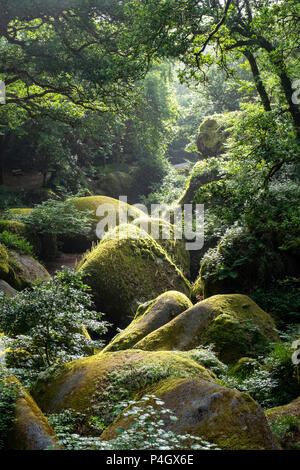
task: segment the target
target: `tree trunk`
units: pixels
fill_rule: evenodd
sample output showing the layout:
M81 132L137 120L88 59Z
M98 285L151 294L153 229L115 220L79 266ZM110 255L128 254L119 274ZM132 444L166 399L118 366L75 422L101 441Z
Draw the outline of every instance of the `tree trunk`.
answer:
M294 91L291 80L288 76L286 72L284 65L282 71L279 76L280 77L281 85L283 89L289 108L289 112L290 112L293 120L296 136L300 143L300 106L293 102L293 97Z
M253 54L249 51L244 51L244 56L248 59L254 79L255 84L257 91L260 96L262 103L264 107L265 111L271 111L271 103L268 95L262 80L260 72L255 58Z

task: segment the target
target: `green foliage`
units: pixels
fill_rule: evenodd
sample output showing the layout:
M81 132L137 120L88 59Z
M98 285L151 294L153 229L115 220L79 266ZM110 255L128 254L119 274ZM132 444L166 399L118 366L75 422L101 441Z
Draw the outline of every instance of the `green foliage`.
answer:
M291 437L295 434L293 433L298 431L300 427L300 421L298 417L291 415L284 415L270 420L270 426L271 430L281 442Z
M151 189L151 193L146 196L140 196L141 203L147 206L147 207L151 207L151 204L163 204L170 205L179 199L183 191L186 184L187 176L183 173L181 173L175 169L171 167L167 174L159 184L154 184Z
M17 397L19 396L19 389L18 384L10 381L8 371L0 364L0 450L3 450L6 438L13 423L14 417L14 411Z
M33 248L29 242L23 237L5 231L1 233L0 234L0 243L4 245L9 249L12 249L17 251L18 253L26 255L33 256Z
M115 438L108 441L100 441L99 438L83 437L75 434L62 434L58 433L59 438L59 443L65 450L173 450L171 451L184 449L199 450L219 450L217 446L198 437L187 434L181 435L165 429L165 419L170 422L179 420L170 409L165 408L165 403L154 395L146 395L139 400L123 402L119 403L118 408L119 414L123 409L127 409L123 413L125 428L119 427L117 431L119 435ZM96 419L91 420L95 427L102 432L102 423ZM52 420L55 429L60 430L60 426L55 426L55 421Z
M0 322L0 328L6 335L5 341L9 350L6 356L6 362L13 367L18 367L26 369L40 371L54 364L65 362L85 355L92 351L94 347L102 347L102 341L93 341L83 335L83 327L102 334L107 331L107 322L99 321L101 317L93 309L93 303L88 288L83 282L80 274L67 269L57 274L50 282L40 282L31 288L18 293L10 300L2 294L0 300L1 307Z
M297 366L293 364L292 359L293 350L291 344L299 332L295 329L292 335L284 337L285 341L280 343L273 344L270 352L264 357L260 358L261 365L258 362L254 368L252 363L249 367L245 367L241 370L239 363L235 366L229 368L226 374L221 377L222 383L231 388L236 388L241 391L249 393L260 405L266 409L286 404L299 396L300 392L299 371Z
M7 213L7 217L19 220L25 224L33 233L48 234L65 236L70 235L81 235L87 233L90 229L91 225L90 216L90 211L79 211L70 200L62 201L49 200L37 206L29 213L24 215L20 214L13 214Z
M138 368L133 368L129 366L121 371L112 372L106 375L106 379L109 384L104 391L98 392L97 397L97 405L89 412L99 418L98 421L101 422L104 428L110 425L118 415L120 411L117 405L122 401L132 399L139 390L166 378L170 376L170 369L156 364L147 364Z
M274 316L277 325L280 330L292 324L299 324L300 320L300 278L287 278L281 281L274 282L271 286L269 290L259 288L253 291L251 295L252 299L266 311L270 313Z
M212 295L216 289L226 292L233 289L244 292L250 292L258 288L264 289L290 276L297 277L299 269L298 259L299 255L298 243L300 214L298 201L299 197L299 185L295 182L273 182L268 190L259 192L255 195L250 193L247 200L242 201L243 195L239 192L238 185L235 189L235 197L241 196L239 211L231 210L232 206L226 207L221 203L216 202L216 206L212 206L207 210L208 225L213 223L208 221L212 215L212 222L218 218L227 224L237 221L226 230L217 247L208 251L203 258L201 266L201 278L208 295ZM211 205L215 198L211 198ZM225 190L223 197L227 196Z
M21 205L21 202L19 198L16 194L12 192L7 190L0 186L0 210L5 210L11 207L17 207Z

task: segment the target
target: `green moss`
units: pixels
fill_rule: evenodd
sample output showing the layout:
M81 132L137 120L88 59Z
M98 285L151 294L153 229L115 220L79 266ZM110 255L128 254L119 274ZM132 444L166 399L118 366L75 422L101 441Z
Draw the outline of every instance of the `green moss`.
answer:
M140 228L149 234L162 246L169 255L172 260L183 272L186 277L190 277L190 256L189 251L186 250L185 242L180 239L176 239L174 226L163 219L144 217L139 217L132 222L132 224Z
M233 295L222 295L211 297L199 303L184 312L137 343L134 348L149 350L189 350L199 346L213 343L220 360L226 363L231 363L246 355L256 356L262 353L271 341L278 341L278 337L275 331L275 324L271 317L248 297L243 295L235 294Z
M199 437L216 445L220 448L226 450L258 450L266 449L273 450L278 448L274 440L261 409L253 399L247 395L234 390L229 390L214 383L199 379L168 377L148 387L139 394L138 399L146 394L155 395L164 401L166 408L170 409L178 418L174 423L166 413L164 420L164 428L178 434L188 434ZM125 420L122 412L114 423L101 436L102 441L114 438L119 427L127 428L130 424L130 419Z
M19 267L16 261L12 255L8 252L4 245L0 244L0 279L4 280L14 288L19 289L23 286L22 280L18 277L17 272Z
M17 215L15 216L22 215L22 216L30 214L33 210L32 208L14 208L10 209L7 212L10 216ZM10 218L12 218L11 216Z
M196 163L192 170L187 182L186 188L184 193L179 200L179 205L190 204L194 201L196 192L200 187L218 179L219 175L218 168L219 164L217 160L213 158L201 161Z
M144 213L135 207L113 198L108 197L104 196L88 196L90 197L73 198L71 199L75 206L78 210L87 211L92 211L92 217L96 224L103 218L96 216L96 212L99 206L108 205L114 208L116 212L117 216L117 224L121 223L120 222L119 217L119 213L120 209L128 214L128 222L132 221L138 217L144 216Z
M169 291L159 296L158 298L143 305L138 308L136 315L128 327L116 336L112 341L104 350L105 352L129 349L139 341L153 331L157 329L184 311L192 306L191 301L182 293L174 291Z
M166 291L175 289L189 296L190 285L180 270L176 267L162 247L152 239L152 237L133 225L121 225L104 237L102 241L79 263L78 268L84 275L86 281L91 287L98 308L107 313L107 319L115 322L119 326L126 326L133 317L139 304L154 298Z
M232 369L232 374L237 377L244 379L258 370L263 370L264 368L257 360L249 357L242 357L235 365Z
M215 156L219 156L224 153L225 149L224 145L227 139L229 134L228 129L230 126L230 122L237 113L227 113L225 114L215 114L211 116L207 116L200 125L197 139L197 143L198 149L203 158L207 158Z
M106 425L112 422L116 416L115 407L121 400L133 398L146 387L167 377L185 377L202 378L208 381L213 381L214 376L194 361L175 352L149 352L133 350L127 350L117 352L101 353L91 357L78 360L58 368L52 368L39 376L32 393L37 402L45 413L56 413L67 408L87 414L87 420L92 416L97 416L104 421Z

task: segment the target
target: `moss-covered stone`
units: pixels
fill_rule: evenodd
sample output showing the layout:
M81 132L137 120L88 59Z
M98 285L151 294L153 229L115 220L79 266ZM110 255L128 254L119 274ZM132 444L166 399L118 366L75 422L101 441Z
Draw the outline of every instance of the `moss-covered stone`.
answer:
M162 246L169 255L172 260L182 271L188 279L190 276L190 254L186 247L184 240L176 238L175 230L173 225L162 219L156 218L151 218L144 216L146 217L140 217L134 220L132 224L140 228L149 234Z
M16 289L15 289L12 287L6 282L2 280L0 280L0 292L4 292L4 294L8 297L12 297L17 293Z
M9 433L5 447L5 450L44 450L50 447L54 449L58 449L55 434L48 421L32 398L24 389L15 378L10 378L7 380L14 384L18 384L19 391L15 406L15 416L11 431Z
M148 301L169 290L177 290L189 296L190 285L180 270L176 267L162 247L149 235L131 224L117 227L114 231L105 236L102 240L90 253L85 255L77 268L82 272L87 283L91 286L97 307L99 309L107 314L107 320L112 321L118 326L125 327L133 317L139 304Z
M139 392L149 385L168 377L179 377L202 378L208 381L214 381L214 376L194 361L175 352L153 352L134 350L128 350L106 353L100 353L94 356L74 361L56 368L51 368L40 375L37 382L33 388L32 393L38 404L45 413L57 413L64 409L69 408L86 414L88 419L91 416L99 416L99 418L111 423L116 416L114 412L115 405L125 399L132 399Z
M164 401L166 408L170 409L178 417L178 421L171 421L167 414L164 420L166 430L171 430L177 434L188 434L202 438L212 443L217 444L219 448L226 450L273 450L278 449L262 410L256 402L246 394L222 387L214 383L199 379L177 378L171 377L149 387L143 393L155 395ZM105 430L101 437L102 440L109 440L117 437L117 428L122 427L126 429L130 425L131 419L125 419L121 414L110 427Z
M172 319L184 311L192 306L191 301L182 293L174 291L170 291L161 295L154 300L147 303L143 313L143 305L139 307L139 308L134 319L129 326L115 337L104 350L104 352L129 349L140 340L156 329L167 323Z
M17 289L21 289L24 285L20 278L18 276L17 272L19 268L15 259L11 256L7 250L4 245L0 244L0 279L4 280L14 288Z
M179 200L179 205L192 204L195 198L195 194L198 189L202 186L219 179L218 162L214 159L210 159L208 160L204 160L196 163L192 170L190 175L188 179L185 191Z
M277 407L270 409L265 412L267 419L271 427L274 431L277 430L278 436L277 436L283 448L289 450L300 450L300 397L286 405Z
M128 215L128 222L132 222L136 218L144 216L144 214L142 211L135 207L113 198L104 196L88 196L90 197L71 198L72 201L77 209L83 211L92 211L92 217L95 222L94 228L96 229L96 224L102 220L105 216L101 217L96 215L97 210L101 206L105 206L115 208L117 218L116 222L118 226L121 223L119 218L120 210Z
M27 233L25 224L21 222L12 220L0 220L0 232L6 231L13 234L25 237Z
M98 208L102 207L102 210L112 208L115 212L116 216L115 220L112 219L114 224L118 225L125 222L120 219L120 211L122 211L122 218L126 213L128 217L128 222L132 222L136 217L140 217L145 214L135 207L113 198L102 195L98 196L92 196L76 198L71 199L76 209L83 211L90 211L91 216L92 228L90 232L85 235L79 235L72 237L71 236L65 237L59 237L62 244L62 248L64 252L77 252L81 253L90 248L92 242L98 241L104 235L98 230L96 234L98 223L109 215L105 211L103 216L96 215ZM105 227L105 231L107 231L109 227Z
M202 158L216 157L220 155L225 152L225 143L229 135L228 130L230 126L230 122L232 118L236 113L228 113L224 114L215 114L211 116L207 116L202 122L199 127L199 130L197 138L197 146Z
M128 172L122 171L116 171L109 173L101 174L101 173L97 175L93 183L93 185L97 194L101 194L108 197L117 198L120 196L125 195L131 198L135 192L135 188L136 184L134 177Z
M233 363L243 356L248 355L253 356L260 355L270 342L279 340L275 330L275 325L270 315L265 312L247 296L235 294L233 295L218 295L205 300L184 312L137 343L133 348L148 350L190 350L200 345L213 344L219 356L220 360L226 363Z
M265 413L269 420L276 418L280 416L289 415L298 416L300 419L300 397L286 405L281 406L269 409Z
M14 251L13 250L13 255L19 267L18 272L18 277L22 280L24 284L30 284L38 280L43 280L47 281L50 280L50 276L47 270L36 260L30 256L26 255L22 255Z
M255 372L256 371L263 370L264 366L261 364L255 359L248 357L242 357L235 365L232 370L232 374L242 379L244 379Z

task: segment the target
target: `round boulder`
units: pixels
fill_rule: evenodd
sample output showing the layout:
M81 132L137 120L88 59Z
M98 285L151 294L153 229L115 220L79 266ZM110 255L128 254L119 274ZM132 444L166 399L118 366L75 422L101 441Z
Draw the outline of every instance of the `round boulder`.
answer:
M148 350L190 350L201 345L213 344L216 351L221 361L225 363L234 363L242 357L248 355L255 356L262 355L270 342L278 340L273 319L248 297L243 295L234 294L232 295L218 295L200 302L184 312L137 343L133 348Z
M97 308L107 314L107 320L113 322L119 327L125 327L132 319L139 304L150 300L169 290L176 290L189 296L190 290L190 285L180 270L176 267L162 247L149 235L137 227L129 224L120 226L113 231L108 233L94 249L84 257L77 268L83 273L86 283L91 286Z

